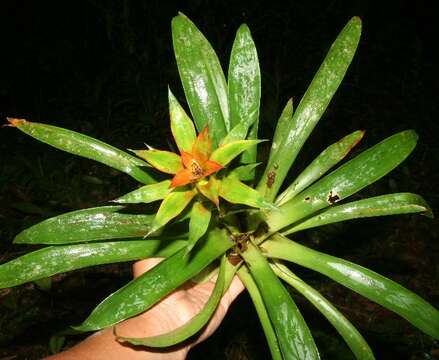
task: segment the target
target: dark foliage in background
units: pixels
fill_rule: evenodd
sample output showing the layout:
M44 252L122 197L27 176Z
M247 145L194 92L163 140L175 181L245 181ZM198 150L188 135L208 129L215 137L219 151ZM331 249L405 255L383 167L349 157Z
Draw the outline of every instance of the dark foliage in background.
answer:
M227 63L235 31L243 21L249 25L259 52L262 74L262 138L270 136L279 113L289 96L298 101L338 32L352 15L359 15L364 20L364 29L358 52L344 82L297 162L297 166L303 167L326 146L353 130L366 128L365 146L398 131L412 127L420 134L420 141L413 155L394 172L362 193L371 195L400 191L418 192L429 202L435 213L439 213L439 181L438 100L439 88L437 26L434 13L426 2L392 1L383 2L361 1L221 1L217 0L165 1L112 1L84 0L80 1L3 1L0 6L1 21L0 116L22 117L80 131L122 148L139 147L145 142L157 147L168 146L167 85L182 99L182 92L172 51L170 20L179 10L188 15L206 35L218 53L223 64ZM134 183L126 177L97 164L52 149L12 129L0 129L0 260L7 260L24 252L24 248L10 245L14 235L24 228L54 214L104 203L131 189ZM301 240L319 249L367 266L395 280L439 306L439 227L437 222L413 215L344 223L301 234ZM118 288L130 275L129 266L111 265L55 277L50 292L29 284L0 292L0 357L16 355L15 359L37 359L48 352L47 344L50 335L83 318L103 296ZM364 334L379 358L432 359L439 354L439 345L384 309L314 274L295 269L341 309ZM191 358L264 359L268 356L263 335L247 296L241 296L217 335L191 353ZM296 297L325 357L331 359L349 359L351 355L332 328L302 298Z

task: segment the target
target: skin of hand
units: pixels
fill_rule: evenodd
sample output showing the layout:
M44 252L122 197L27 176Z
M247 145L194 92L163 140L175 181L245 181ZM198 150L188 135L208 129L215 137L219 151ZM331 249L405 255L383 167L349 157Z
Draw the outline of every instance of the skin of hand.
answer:
M236 275L228 290L223 296L215 313L202 331L182 344L168 349L154 349L131 345L117 341L111 328L105 329L95 333L77 345L61 353L45 358L45 360L71 360L75 359L94 360L128 359L133 360L178 359L185 359L190 349L211 336L221 323L229 307L234 300L242 291L244 286ZM183 325L199 312L210 297L216 281L215 277L204 283L197 283L189 281L171 293L144 313L119 323L116 328L118 336L133 337L143 337L152 336L168 332ZM157 258L151 258L136 262L133 266L133 274L135 278L158 264L163 259Z

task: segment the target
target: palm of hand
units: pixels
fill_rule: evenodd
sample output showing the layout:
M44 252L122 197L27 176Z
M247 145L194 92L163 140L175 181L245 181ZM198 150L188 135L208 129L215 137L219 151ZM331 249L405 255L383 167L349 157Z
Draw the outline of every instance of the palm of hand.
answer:
M187 282L144 313L117 326L117 333L122 336L139 337L152 336L157 335L171 331L183 325L196 315L203 307L208 300L212 292L215 285L216 277L215 277L204 283L196 283L192 281ZM224 294L218 307L208 324L187 346L191 347L201 342L211 335L218 327L225 315L229 306L243 289L243 285L236 276L228 291ZM138 277L161 261L161 259L155 258L136 262L133 267L133 271L134 277Z

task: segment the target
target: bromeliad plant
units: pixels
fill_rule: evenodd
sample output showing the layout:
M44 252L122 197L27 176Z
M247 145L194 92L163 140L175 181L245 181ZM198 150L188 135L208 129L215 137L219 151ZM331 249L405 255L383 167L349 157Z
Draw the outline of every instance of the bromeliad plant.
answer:
M363 131L355 131L327 148L288 186L279 194L285 179L299 151L327 107L349 66L360 38L361 22L357 17L351 19L334 42L297 108L288 101L278 121L267 164L258 182L255 178L260 92L260 73L256 50L247 25L239 27L232 49L227 80L209 43L189 19L180 14L172 20L173 44L182 84L195 125L169 90L170 122L178 153L149 148L133 151L135 156L84 135L56 127L17 119L9 119L10 125L41 141L65 151L98 161L126 173L144 185L113 201L118 204L70 212L44 221L18 234L14 243L50 245L0 265L0 287L12 287L63 272L94 265L135 260L156 256L166 257L164 261L103 300L76 330L92 331L112 326L146 310L176 288L211 265L218 266L218 279L211 297L199 314L186 324L171 333L140 339L120 337L121 341L156 347L171 346L197 333L208 321L235 274L241 278L255 305L274 359L319 359L319 353L306 323L281 279L306 297L333 324L358 359L373 359L373 353L358 331L327 299L292 272L284 262L292 262L317 271L400 315L433 338L439 339L439 312L423 299L392 281L372 271L345 260L313 250L294 241L295 232L331 223L364 217L411 213L431 214L429 207L420 196L409 193L395 193L349 202L340 202L382 177L402 162L415 147L417 136L414 131L404 131L387 138L325 175L332 168L337 165L362 138ZM151 203L162 200L156 213L152 215L134 213L128 204ZM166 181L155 181L153 168L171 176ZM168 226L186 230L178 236L167 230Z

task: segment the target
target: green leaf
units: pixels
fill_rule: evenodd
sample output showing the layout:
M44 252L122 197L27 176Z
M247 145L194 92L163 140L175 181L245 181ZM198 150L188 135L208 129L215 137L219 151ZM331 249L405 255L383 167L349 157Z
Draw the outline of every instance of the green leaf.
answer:
M308 186L318 179L345 157L351 150L360 141L364 134L364 131L355 131L328 147L314 159L311 163L284 192L281 193L276 200L276 205L281 205L290 200Z
M354 158L312 185L308 188L280 207L278 211L274 211L269 214L267 219L267 223L272 231L276 231L318 211L348 197L374 182L392 170L402 162L410 153L414 148L418 138L415 132L408 130L396 134L387 138Z
M224 166L228 164L237 156L247 149L254 146L263 140L238 140L221 146L216 149L210 156L210 160L215 161Z
M243 122L242 122L233 127L231 130L221 142L219 146L221 146L220 147L238 140L243 140L246 138L249 127L249 125Z
M157 150L132 150L136 155L144 159L151 165L155 168L162 172L170 174L174 174L183 168L180 156L172 152L168 151Z
M188 190L177 188L167 195L162 202L154 219L151 228L148 233L147 236L153 233L166 224L181 213L192 200L196 193L193 189Z
M254 146L244 151L241 155L241 160L240 158L241 163L245 164L249 164L254 163L257 161L257 146ZM258 123L254 123L251 127L247 137L248 140L256 140L258 137ZM254 180L256 174L255 170L251 170L249 174L250 180Z
M439 312L422 298L398 284L368 269L345 260L310 249L280 235L276 235L262 243L262 248L266 256L290 261L319 272L388 309L398 314L418 328L435 339L439 339Z
M215 176L210 176L208 180L204 179L206 178L200 180L196 183L196 187L199 192L208 199L214 203L217 207L218 209L219 205L219 191L220 183Z
M168 256L186 246L186 241L180 240L170 240L166 239L158 240L151 239L147 240L138 240L82 244L55 246L46 247L27 254L0 265L0 288L8 288L51 276L56 274L96 265L128 261L136 260L146 258L154 255L159 256Z
M149 203L165 198L169 193L173 189L170 189L171 180L166 180L155 184L147 185L140 188L130 192L112 201L114 202L119 203Z
M373 360L375 359L372 351L365 340L354 326L338 311L336 307L332 304L316 290L301 280L284 265L279 262L272 264L272 268L276 275L280 277L299 292L313 304L328 320L336 329L343 338L357 359L366 360Z
M200 201L196 201L192 207L191 215L189 223L189 237L187 247L187 253L194 247L197 242L206 232L209 226L210 221L211 217L211 213L210 209L206 208Z
M222 198L234 204L242 204L253 207L265 209L276 209L273 204L266 201L259 192L238 180L235 176L229 176L224 178L220 181L219 194Z
M275 197L297 155L308 137L322 116L340 84L344 76L353 57L358 44L361 32L361 21L358 17L354 17L348 23L341 32L333 44L294 113L293 117L283 137L283 142L279 144L275 154L265 170L257 189L264 195L267 200L272 201Z
M209 132L212 136L213 148L215 148L230 130L229 107L227 93L227 86L224 74L216 54L207 40L194 24L184 15L180 13L172 21L172 34L174 51L180 76L187 101L197 128L200 133L206 125L209 127Z
M249 29L247 25L244 24L238 29L232 49L229 66L228 77L228 93L230 108L230 118L232 129L228 135L234 132L235 140L245 139L248 129L251 127L249 139L257 139L257 134L259 118L259 112L261 92L261 80L259 64L256 48ZM242 154L241 160L245 163L251 163L256 161L256 156L257 148L256 147L248 149ZM238 135L238 128L240 130Z
M226 276L226 266L232 267L225 256L223 256L217 280L211 295L201 311L197 314L188 322L172 331L164 334L142 338L136 338L117 336L118 341L125 341L135 345L140 345L152 347L167 347L175 345L185 340L194 335L202 329L210 319L217 308L223 294L230 284L235 272L233 271L229 271Z
M232 177L236 177L238 179L242 181L247 181L252 180L251 174L252 172L260 163L252 163L254 164L250 164L239 166L235 168L230 172L228 176Z
M394 193L365 199L329 208L306 220L290 227L286 228L282 233L284 235L290 234L298 231L337 222L359 218L400 214L416 213L420 212L431 218L433 213L430 208L423 198L418 195L410 193Z
M88 136L69 130L49 125L17 119L8 119L14 127L42 142L69 153L97 161L118 170L128 174L138 181L146 184L150 184L156 181L142 168L149 167L147 163L133 156L103 142Z
M39 244L61 244L110 239L117 239L139 237L143 236L150 230L153 219L153 215L139 215L120 213L118 211L123 210L124 206L105 206L69 212L43 221L19 233L14 239L14 243Z
M271 166L273 162L273 158L277 156L276 155L280 148L282 148L282 144L287 141L286 137L288 134L292 119L293 113L293 100L290 98L283 109L277 123L274 134L270 152L267 166Z
M172 133L180 152L184 151L190 153L192 152L192 146L196 139L196 132L192 121L172 93L168 88L169 106L171 125L171 129Z
M265 336L267 340L270 349L271 355L273 360L283 360L282 355L277 339L276 334L271 323L265 304L260 292L249 271L246 265L242 265L238 271L238 275L244 285L250 296L257 312L259 318L264 331Z
M216 229L209 232L207 237L204 238L197 251L193 253L193 256L186 256L186 250L182 249L177 253L166 259L150 270L139 277L131 281L123 287L108 297L96 307L87 319L79 326L75 328L80 331L92 331L101 329L115 324L121 321L145 311L179 286L197 274L210 263L223 254L234 244L227 235L225 230L220 230Z
M230 119L232 128L238 124L243 123L248 125L248 127L257 121L259 114L261 87L261 83L259 63L256 48L249 29L247 25L243 24L238 28L232 49L229 66L228 77L228 92L230 108Z
M246 250L241 255L247 264L253 278L257 285L263 299L277 337L284 359L295 359L299 360L316 359L320 359L319 354L311 334L304 320L290 295L274 273L267 261L256 246L249 242Z

